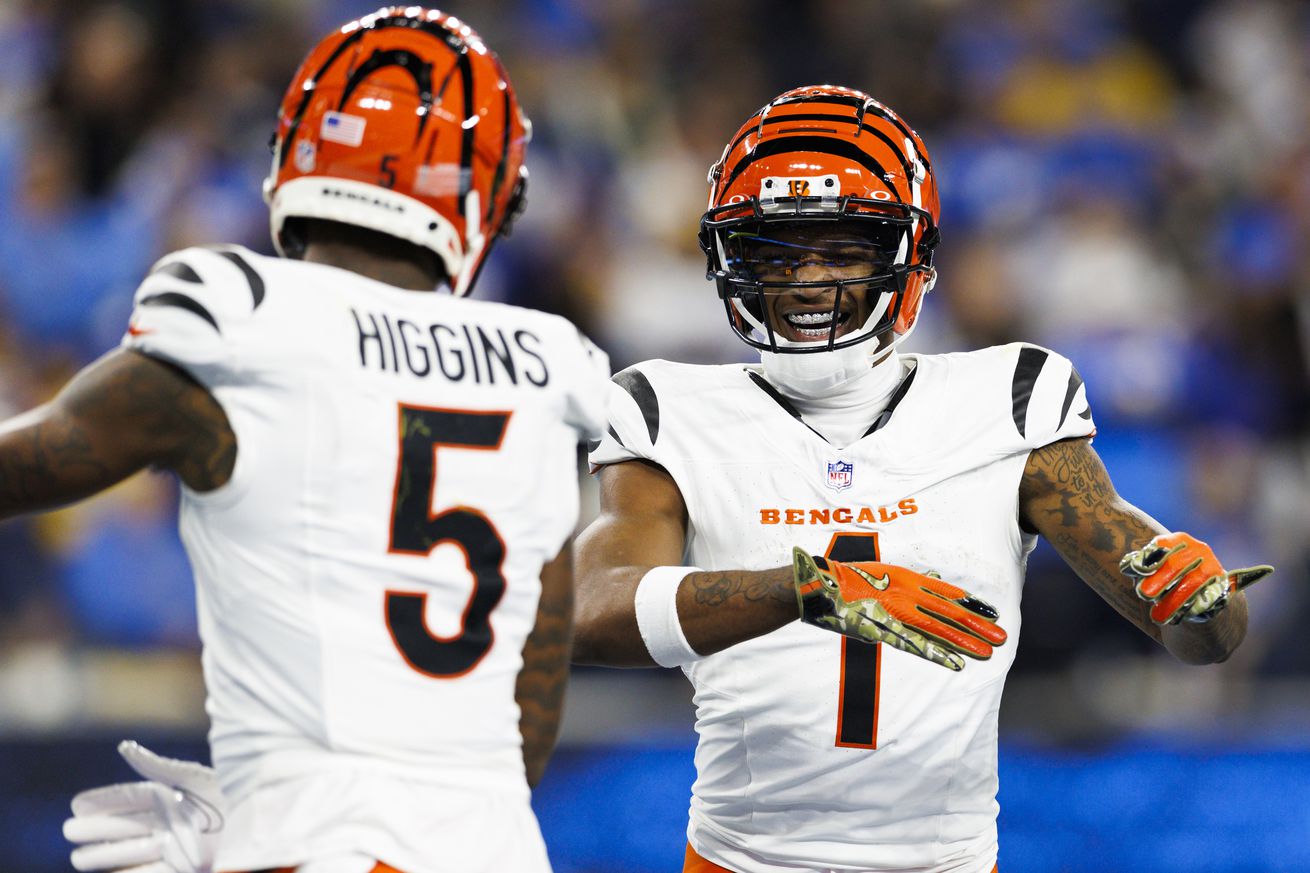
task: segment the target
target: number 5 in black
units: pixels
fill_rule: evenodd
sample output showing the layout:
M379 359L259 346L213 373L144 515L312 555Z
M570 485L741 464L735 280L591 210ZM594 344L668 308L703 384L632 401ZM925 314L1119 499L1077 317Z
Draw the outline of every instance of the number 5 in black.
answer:
M393 164L398 159L397 155L388 154L381 158L379 170L380 170L378 182L382 186L390 189L395 187L396 181L396 173Z
M385 620L396 647L412 668L434 678L454 678L470 672L491 649L495 638L488 619L505 592L506 583L503 570L506 548L493 523L473 507L459 506L433 515L432 506L437 478L437 456L441 447L494 451L499 448L511 413L456 410L401 405L399 409L399 453L391 518L389 552L427 557L439 544L452 543L461 549L474 584L463 614L461 632L449 638L433 634L424 620L427 593L387 591L385 602Z

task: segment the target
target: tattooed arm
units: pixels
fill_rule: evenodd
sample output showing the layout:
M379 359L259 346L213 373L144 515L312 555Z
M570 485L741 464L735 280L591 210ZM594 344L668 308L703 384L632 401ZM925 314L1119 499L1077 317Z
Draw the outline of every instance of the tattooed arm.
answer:
M0 518L31 511L51 508L96 494L150 464L175 471L188 486L199 491L211 490L228 481L235 461L236 440L222 410L209 392L180 370L161 361L133 351L114 350L81 371L49 403L0 424Z
M523 756L529 785L534 787L539 783L557 740L568 676L573 622L574 584L571 543L565 545L558 556L543 567L541 574L542 589L534 627L523 648L523 666L516 681L515 698L521 712L520 729L523 739Z
M634 461L606 466L601 473L601 515L582 533L577 546L578 584L574 662L620 667L655 666L639 633L634 606L635 591L643 576L653 567L683 564L688 513L680 491L666 471L652 464ZM677 594L677 615L688 642L696 652L706 655L769 632L797 619L799 613L790 566L764 571L721 571L692 573L683 580Z
M1020 488L1020 518L1024 528L1041 534L1053 545L1072 569L1117 611L1187 664L1211 663L1226 660L1245 636L1247 613L1245 596L1235 593L1224 611L1207 623L1158 627L1149 617L1150 604L1137 596L1133 581L1119 572L1119 562L1124 553L1141 547L1166 528L1118 496L1101 461L1087 439L1075 439L1056 442L1030 453Z

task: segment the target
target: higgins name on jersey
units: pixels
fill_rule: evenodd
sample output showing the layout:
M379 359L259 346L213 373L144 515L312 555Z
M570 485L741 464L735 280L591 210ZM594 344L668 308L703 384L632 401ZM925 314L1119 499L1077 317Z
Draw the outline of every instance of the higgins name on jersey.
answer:
M228 248L190 248L160 260L138 291L125 347L176 365L205 387L221 406L237 439L235 466L227 484L203 494L183 488L179 528L194 570L213 759L228 807L220 869L261 869L345 847L415 870L428 870L448 849L451 821L460 821L476 800L496 822L494 810L528 803L515 687L525 642L536 620L542 568L565 548L578 518L577 445L604 430L608 359L563 318L507 305L392 287L344 269Z
M359 365L393 373L405 372L418 378L439 377L452 382L469 381L475 384L496 385L498 381L515 385L522 379L528 386L545 387L550 381L549 365L543 355L542 338L527 328L508 329L474 322L439 322L417 323L394 313L352 310L358 336Z

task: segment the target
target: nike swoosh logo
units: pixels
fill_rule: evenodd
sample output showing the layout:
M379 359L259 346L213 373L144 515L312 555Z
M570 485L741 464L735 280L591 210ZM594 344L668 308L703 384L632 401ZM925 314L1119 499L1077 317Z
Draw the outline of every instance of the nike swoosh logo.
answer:
M851 565L850 568L866 581L869 585L877 590L886 590L890 584L890 578L889 573L885 572L882 577L878 577L856 566Z

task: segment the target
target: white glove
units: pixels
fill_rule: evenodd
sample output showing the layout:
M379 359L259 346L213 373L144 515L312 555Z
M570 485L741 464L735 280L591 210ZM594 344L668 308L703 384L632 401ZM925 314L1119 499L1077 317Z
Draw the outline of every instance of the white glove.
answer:
M63 823L64 837L78 846L71 853L71 865L78 871L108 870L117 873L211 873L218 837L222 827L224 802L213 769L197 763L162 757L133 741L122 741L117 750L134 771L149 781L115 784L79 792L72 801L73 816Z

